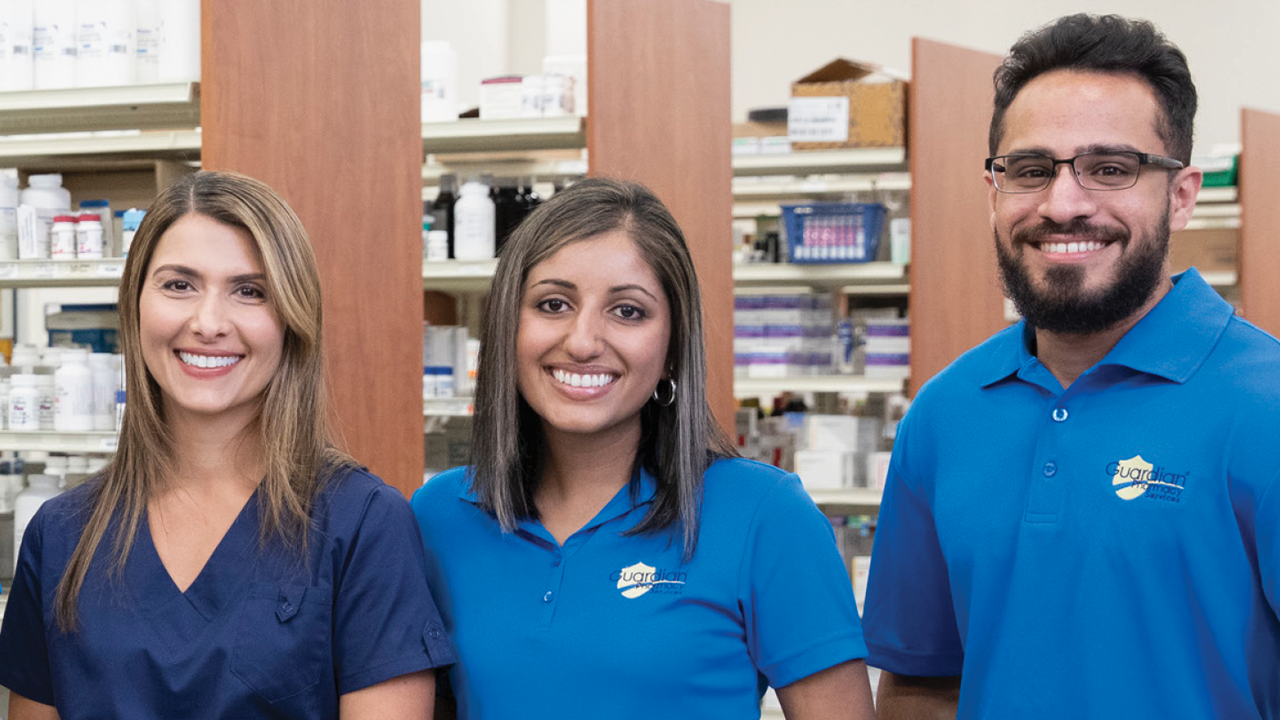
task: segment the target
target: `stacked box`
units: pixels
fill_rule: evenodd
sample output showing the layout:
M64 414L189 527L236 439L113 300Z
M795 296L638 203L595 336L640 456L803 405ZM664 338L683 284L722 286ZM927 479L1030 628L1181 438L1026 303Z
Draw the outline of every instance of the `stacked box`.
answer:
M742 377L768 378L824 374L831 372L833 319L831 301L828 296L803 293L783 294L740 295L735 298L735 374Z
M872 319L867 322L865 351L866 355L865 376L870 377L884 377L907 378L910 372L910 350L909 321L905 319Z

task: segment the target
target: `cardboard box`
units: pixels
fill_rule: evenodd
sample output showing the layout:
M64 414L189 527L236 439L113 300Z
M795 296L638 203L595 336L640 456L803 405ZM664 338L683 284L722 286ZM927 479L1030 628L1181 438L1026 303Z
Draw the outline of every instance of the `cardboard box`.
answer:
M1203 273L1210 272L1233 272L1237 271L1239 230L1231 228L1184 230L1173 234L1170 241L1169 259L1171 272L1180 273L1193 266Z
M838 58L793 83L788 118L789 134L794 150L806 150L870 147L906 147L907 82L875 65ZM847 123L842 123L841 112L847 115Z

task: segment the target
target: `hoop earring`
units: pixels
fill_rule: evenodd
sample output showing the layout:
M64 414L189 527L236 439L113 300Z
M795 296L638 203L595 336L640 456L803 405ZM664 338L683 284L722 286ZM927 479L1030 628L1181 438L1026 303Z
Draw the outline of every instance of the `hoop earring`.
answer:
M664 399L662 391L663 385L663 380L660 380L652 395L653 400L659 407L668 407L675 403L677 386L675 380L669 378L664 381L669 384L669 389Z

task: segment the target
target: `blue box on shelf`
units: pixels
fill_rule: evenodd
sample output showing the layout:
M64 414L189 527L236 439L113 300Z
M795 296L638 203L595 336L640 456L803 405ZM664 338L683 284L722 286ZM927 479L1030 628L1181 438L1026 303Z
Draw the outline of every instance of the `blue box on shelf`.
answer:
M829 203L819 202L796 205L782 205L782 220L787 239L789 261L793 263L850 263L871 262L877 259L886 211L885 205L877 203Z

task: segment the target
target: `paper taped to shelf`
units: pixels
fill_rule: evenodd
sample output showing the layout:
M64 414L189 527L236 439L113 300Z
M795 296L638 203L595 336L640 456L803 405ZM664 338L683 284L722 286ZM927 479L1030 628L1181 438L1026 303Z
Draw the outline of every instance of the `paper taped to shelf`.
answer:
M870 147L901 147L906 145L907 82L895 73L877 65L839 58L792 83L788 121L790 137L795 150L807 150ZM831 126L839 110L836 100L844 100L843 135L838 134ZM796 115L796 101L815 101L800 104L801 114Z
M793 97L790 101L788 111L788 127L790 142L825 142L846 143L849 138L849 97Z

